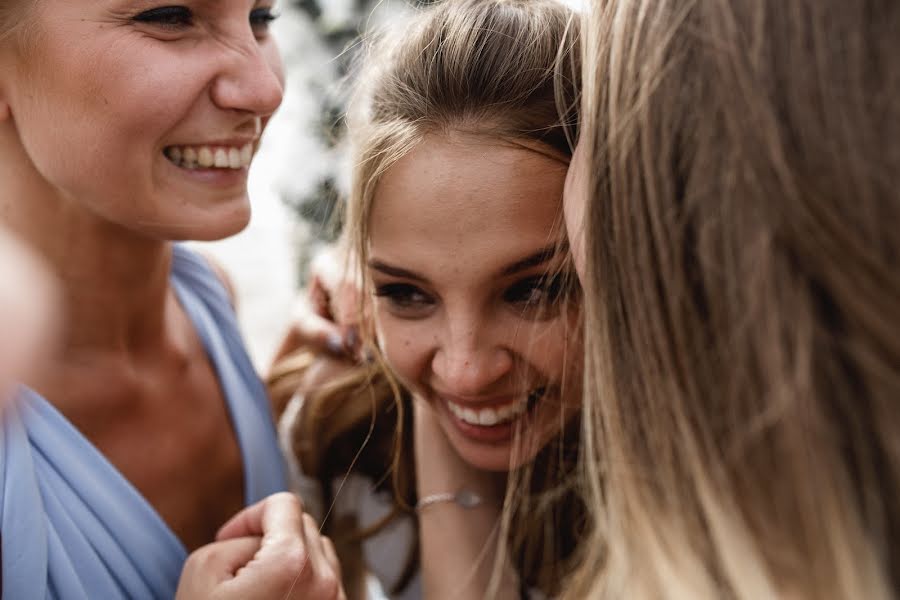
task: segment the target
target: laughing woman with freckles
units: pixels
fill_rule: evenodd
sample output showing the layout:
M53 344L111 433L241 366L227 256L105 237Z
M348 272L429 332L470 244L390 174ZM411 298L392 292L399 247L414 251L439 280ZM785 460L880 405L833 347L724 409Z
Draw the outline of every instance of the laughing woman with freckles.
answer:
M362 597L362 576L370 572L393 598L515 598L532 590L556 595L579 525L579 506L562 486L577 453L580 348L578 297L561 224L562 191L570 155L565 120L558 115L557 64L574 69L576 29L569 10L554 0L448 0L423 10L376 38L359 74L359 89L349 122L356 167L346 229L361 271L367 313L374 317L373 361L353 368L302 351L275 368L272 396L298 391L282 419L310 505L320 505L326 531L336 540L349 597ZM522 509L503 518L503 506L515 495ZM562 80L563 100L573 98L574 80Z
M171 4L154 0L23 0L4 3L0 11L0 223L31 246L44 260L61 292L63 328L59 346L20 387L15 402L6 407L0 435L0 535L2 542L2 596L9 599L78 598L173 598L187 554L215 540L219 528L238 510L286 487L266 394L242 346L226 285L206 261L173 241L219 239L241 230L248 222L247 168L263 128L282 100L282 73L277 50L268 32L273 6L249 0ZM254 592L281 598L293 586L296 593L325 589L337 597L328 584L337 570L328 546L290 497L278 496L234 520L219 536L241 538L202 548L188 564L180 597L247 597L248 577ZM251 567L235 572L254 557Z

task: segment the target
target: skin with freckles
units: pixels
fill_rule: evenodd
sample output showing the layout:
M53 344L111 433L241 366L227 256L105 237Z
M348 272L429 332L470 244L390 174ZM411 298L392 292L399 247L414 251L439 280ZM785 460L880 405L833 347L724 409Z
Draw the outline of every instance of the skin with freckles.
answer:
M166 157L172 148L253 149L268 119L282 101L283 67L267 26L272 17L272 2L250 0L166 2L159 0L37 0L23 11L22 35L0 36L0 221L44 258L61 292L64 325L59 351L47 358L43 369L23 382L53 403L140 491L189 550L212 541L217 529L244 505L243 463L219 383L203 345L170 286L172 240L221 238L241 230L248 222L247 168L189 168Z
M565 258L559 248L559 217L566 164L532 149L506 142L453 133L448 136L431 136L388 170L377 187L371 213L368 270L375 296L378 339L388 363L404 384L432 408L454 451L473 468L503 472L529 461L576 411L579 399L574 376L580 345L575 309L559 274ZM455 412L463 408L491 418L510 406L526 406L526 412L507 423L474 426ZM529 403L529 392L545 391ZM516 451L516 439L525 443Z

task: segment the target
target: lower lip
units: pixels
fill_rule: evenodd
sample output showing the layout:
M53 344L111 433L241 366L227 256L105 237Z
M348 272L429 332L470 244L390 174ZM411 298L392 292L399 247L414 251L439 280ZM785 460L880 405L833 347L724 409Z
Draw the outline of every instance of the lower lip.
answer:
M445 400L442 403L443 410L459 431L466 437L480 442L491 443L497 443L508 442L513 439L516 425L527 412L519 416L514 420L491 426L474 425L461 419L451 412L447 404Z
M176 165L164 157L167 164L184 176L203 185L219 188L230 188L239 185L245 185L248 177L249 169L245 167L238 169L228 169L210 168L188 169L180 167Z

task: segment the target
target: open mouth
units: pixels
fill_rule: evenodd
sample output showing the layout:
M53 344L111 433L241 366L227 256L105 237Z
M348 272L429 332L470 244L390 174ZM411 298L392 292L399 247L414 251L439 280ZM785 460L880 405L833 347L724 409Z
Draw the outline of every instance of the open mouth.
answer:
M167 159L177 167L188 170L209 169L216 169L239 170L248 168L252 162L254 151L254 143L248 143L240 147L230 146L170 146L165 148L163 152Z
M464 406L447 400L446 403L450 411L457 419L469 425L483 427L494 427L511 423L515 421L527 412L531 411L545 395L547 391L547 387L540 387L532 390L523 398L505 405L479 409L475 409L469 406Z

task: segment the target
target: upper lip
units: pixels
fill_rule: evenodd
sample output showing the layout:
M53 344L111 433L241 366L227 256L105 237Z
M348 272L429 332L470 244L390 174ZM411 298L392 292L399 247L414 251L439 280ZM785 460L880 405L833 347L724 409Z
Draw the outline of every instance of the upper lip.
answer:
M211 141L169 144L172 146L197 146L220 147L242 147L248 144L255 144L259 138L255 137L236 137L232 138L222 139Z

